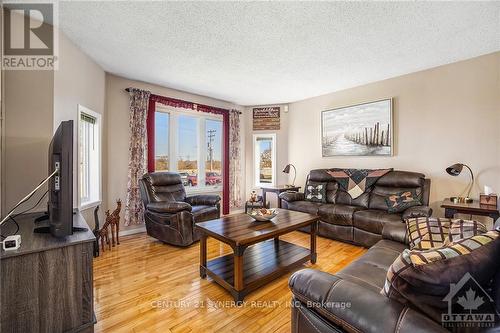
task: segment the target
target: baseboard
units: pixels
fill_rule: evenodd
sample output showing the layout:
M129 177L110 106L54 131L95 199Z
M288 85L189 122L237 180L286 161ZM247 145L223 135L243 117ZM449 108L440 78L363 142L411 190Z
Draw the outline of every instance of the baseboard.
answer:
M119 232L119 236L125 236L134 234L141 233L146 231L145 225L142 225L142 226L135 228L131 229L123 230Z
M229 214L227 215L232 215L237 214L244 213L244 209L243 208L241 209L231 210Z

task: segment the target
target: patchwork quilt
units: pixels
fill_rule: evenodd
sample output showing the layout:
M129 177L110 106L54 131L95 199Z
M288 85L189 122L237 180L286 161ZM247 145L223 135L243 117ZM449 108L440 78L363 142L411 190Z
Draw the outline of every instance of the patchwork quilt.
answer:
M376 169L372 170L368 169L341 169L335 168L325 171L331 176L332 176L339 185L339 187L348 192L350 196L354 199L358 197L362 194L374 184L378 181L377 180L389 172L393 170L392 168L388 169Z

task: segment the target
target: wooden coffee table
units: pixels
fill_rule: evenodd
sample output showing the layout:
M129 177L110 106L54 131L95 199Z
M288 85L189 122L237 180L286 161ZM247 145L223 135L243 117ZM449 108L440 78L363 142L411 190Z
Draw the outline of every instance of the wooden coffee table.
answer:
M196 224L197 229L203 234L200 240L200 276L204 279L208 275L217 283L230 292L236 302L240 304L248 293L254 290L296 267L310 260L313 265L316 261L316 235L318 227L318 217L310 214L286 210L280 210L277 216L269 222L256 222L249 216L245 214L238 214ZM311 226L310 239L310 249L305 248L279 239L279 236L307 226ZM233 254L223 256L207 261L207 236L212 237L231 246L233 250Z

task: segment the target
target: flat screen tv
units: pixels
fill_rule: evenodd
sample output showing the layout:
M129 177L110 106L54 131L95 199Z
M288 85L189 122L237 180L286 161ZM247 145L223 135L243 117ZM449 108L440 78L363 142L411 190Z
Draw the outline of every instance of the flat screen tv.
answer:
M48 171L50 176L57 168L59 172L49 180L49 197L48 202L49 230L52 235L56 237L63 237L73 234L73 120L61 122L53 137L49 147L49 166Z

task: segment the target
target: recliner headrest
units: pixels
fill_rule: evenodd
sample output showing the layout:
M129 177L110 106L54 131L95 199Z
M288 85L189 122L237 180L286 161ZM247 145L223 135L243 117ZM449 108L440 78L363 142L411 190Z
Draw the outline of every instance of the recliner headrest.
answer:
M175 172L155 172L151 173L148 173L143 176L143 179L148 182L153 186L166 186L173 185L182 184L182 180L180 174Z

